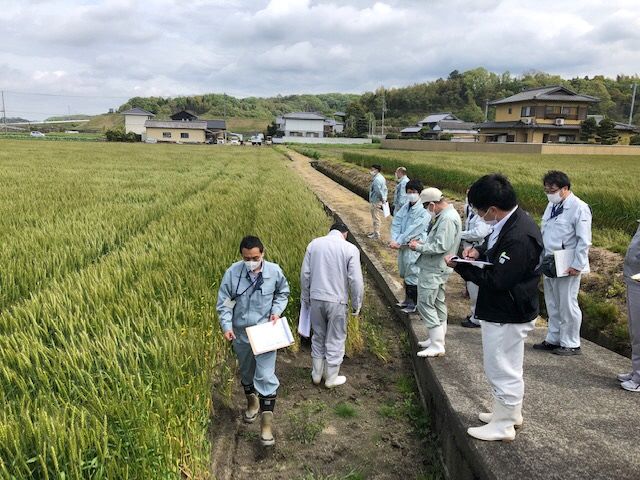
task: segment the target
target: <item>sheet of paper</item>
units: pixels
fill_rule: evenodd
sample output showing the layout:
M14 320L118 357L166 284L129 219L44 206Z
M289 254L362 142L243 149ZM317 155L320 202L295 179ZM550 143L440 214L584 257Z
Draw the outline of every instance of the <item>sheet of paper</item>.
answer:
M575 256L575 249L567 249L563 250L554 251L554 256L556 267L556 271L557 277L564 277L568 276L567 270L570 268ZM581 273L590 273L590 266L588 265Z
M482 269L483 268L490 266L494 265L493 264L489 262L480 261L476 260L468 260L457 256L453 256L451 260L456 262L458 263L469 264L477 267Z
M305 338L309 338L311 329L310 320L310 310L305 302L301 302L301 306L300 310L298 328L298 333Z
M390 216L390 210L389 203L384 201L382 205L383 215L385 218Z
M274 324L270 321L247 328L246 330L254 355L258 355L264 353L287 347L294 343L294 339L286 318L282 317Z
M630 279L640 282L640 273L636 274L630 277L632 278Z

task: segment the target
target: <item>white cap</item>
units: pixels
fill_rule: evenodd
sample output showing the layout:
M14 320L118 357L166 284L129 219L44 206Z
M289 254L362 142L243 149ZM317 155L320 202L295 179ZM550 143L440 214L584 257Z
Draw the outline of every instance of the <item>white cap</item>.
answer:
M420 195L420 199L421 203L438 202L442 200L443 196L442 192L438 189L433 187L428 187L430 188L423 189Z

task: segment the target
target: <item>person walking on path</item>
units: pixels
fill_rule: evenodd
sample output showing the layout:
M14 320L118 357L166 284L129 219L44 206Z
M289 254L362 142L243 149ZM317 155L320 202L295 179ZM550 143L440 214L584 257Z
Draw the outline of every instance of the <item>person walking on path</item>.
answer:
M426 230L426 238L422 240L413 239L409 243L409 248L420 254L416 264L419 268L418 285L418 311L420 316L429 330L429 341L419 343L420 347L427 347L417 354L421 357L437 357L445 354L445 340L447 320L447 309L445 299L445 292L446 282L452 270L444 261L445 256L455 254L460 244L461 219L454 207L445 200L441 191L436 188L427 188L420 193L421 200L426 206L431 218Z
M416 264L419 253L409 248L410 240L422 238L429 222L429 215L420 200L420 193L423 189L422 184L417 180L412 180L406 183L408 202L394 215L391 228L391 240L389 247L398 251L398 268L400 277L404 280L405 294L405 300L397 304L405 313L414 313L417 308L418 275L419 269Z
M515 439L515 427L522 425L522 404L524 396L523 362L524 358L524 339L532 329L539 312L538 291L540 255L543 249L541 232L531 217L518 206L516 193L507 178L499 174L483 176L472 185L469 191L469 201L476 214L494 229L483 246L468 249L463 252L464 258L489 262L490 266L482 268L465 263L458 263L447 257L447 263L467 281L471 281L479 286L475 315L481 322L484 370L493 392L493 412L479 414L479 419L488 425L467 429L469 436L488 441L500 440L509 441Z
M222 331L226 340L232 342L233 349L238 359L242 385L247 399L247 407L244 413L244 421L252 424L261 412L261 433L260 437L262 445L269 446L275 443L272 431L273 415L278 388L280 384L275 372L276 362L276 351L254 355L245 328L270 321L276 323L286 308L290 291L288 283L280 267L277 264L264 260L264 246L257 236L245 236L240 243L241 261L233 263L225 273L220 284L216 306Z
M367 235L368 238L375 239L380 239L380 228L381 224L383 203L387 202L388 191L386 181L382 173L382 169L381 165L375 164L371 168L370 173L372 180L370 187L369 194L370 212L372 217L373 231Z
M364 286L359 251L357 247L346 240L348 233L347 227L339 222L331 226L329 234L312 240L306 250L301 270L301 299L310 313L311 326L313 330L312 340L312 380L317 386L325 376L325 387L331 388L344 384L347 378L338 374L344 357L347 332L347 312L350 296L353 315L359 315L364 295Z
M632 350L632 371L628 373L623 373L618 375L618 379L621 383L621 387L628 391L640 393L640 226L639 226L629 246L625 257L623 271L624 279L627 289L628 327Z
M541 228L544 247L544 255L548 257L553 256L555 252L563 250L573 250L573 258L566 272L549 272L543 278L544 296L548 314L548 330L545 340L533 346L534 349L549 351L557 355L568 356L581 354L580 341L580 329L582 321L582 314L578 301L578 296L582 272L588 271L589 264L588 255L592 237L591 227L592 223L592 214L588 205L571 192L571 185L568 175L559 171L550 171L543 177L543 186L549 202L542 218Z

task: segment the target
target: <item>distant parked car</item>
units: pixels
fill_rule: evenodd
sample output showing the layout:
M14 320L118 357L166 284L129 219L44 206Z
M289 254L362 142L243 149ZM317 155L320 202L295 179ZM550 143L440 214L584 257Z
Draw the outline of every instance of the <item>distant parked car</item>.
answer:
M236 138L232 138L230 141L230 145L240 145L240 141Z
M31 138L32 137L40 138L45 137L45 134L39 131L31 131L30 134Z

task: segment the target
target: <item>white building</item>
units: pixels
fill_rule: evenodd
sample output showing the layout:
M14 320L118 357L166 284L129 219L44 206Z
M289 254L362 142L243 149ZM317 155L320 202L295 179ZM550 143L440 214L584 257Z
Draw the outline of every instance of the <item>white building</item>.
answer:
M136 107L121 113L125 116L125 133L133 132L134 133L143 136L146 132L145 126L145 122L151 119L156 116L152 113Z
M306 112L295 112L286 114L276 119L276 123L278 123L279 131L283 132L285 137L311 137L320 138L324 137L326 117L318 113Z

